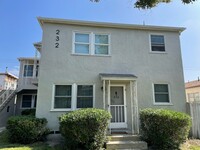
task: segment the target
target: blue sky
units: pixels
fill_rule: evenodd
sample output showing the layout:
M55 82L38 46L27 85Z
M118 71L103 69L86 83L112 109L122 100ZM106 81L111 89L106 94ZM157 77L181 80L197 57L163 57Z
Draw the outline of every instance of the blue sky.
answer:
M200 0L190 5L183 5L180 0L175 0L169 4L160 4L155 8L148 10L140 10L133 7L134 0L102 0L98 3L93 3L88 0L0 0L0 45L0 72L4 72L6 67L8 67L8 71L17 75L19 67L18 57L34 57L35 51L33 44L34 42L41 41L42 35L42 31L36 17L40 16L45 17L80 20L97 21L121 23L140 24L152 25L171 26L186 27L187 29L181 35L181 43L183 64L185 81L192 80L196 80L199 75L200 77L200 16L199 18L200 10Z

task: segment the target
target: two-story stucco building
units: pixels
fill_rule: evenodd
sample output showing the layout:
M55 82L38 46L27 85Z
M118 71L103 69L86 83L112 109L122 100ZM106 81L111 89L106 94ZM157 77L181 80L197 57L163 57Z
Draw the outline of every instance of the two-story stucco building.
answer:
M123 129L130 133L138 134L139 130L139 118L138 114L139 110L147 107L156 108L162 108L171 109L183 112L186 112L186 100L185 96L183 72L181 56L180 39L180 34L185 28L124 24L96 22L55 19L54 19L38 17L38 20L43 30L42 41L41 56L39 64L39 68L36 114L37 117L45 117L48 121L48 127L53 131L59 131L58 118L61 114L82 108L94 107L107 110L111 112L112 118L110 122L109 128L114 129Z

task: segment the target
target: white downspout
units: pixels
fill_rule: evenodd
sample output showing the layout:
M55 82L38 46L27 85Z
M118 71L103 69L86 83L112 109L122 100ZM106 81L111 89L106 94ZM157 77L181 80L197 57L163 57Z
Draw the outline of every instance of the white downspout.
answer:
M104 111L106 109L105 104L105 98L106 100L105 93L105 80L103 80L103 105Z
M131 103L131 114L132 128L132 134L134 134L135 133L134 128L134 122L135 124L133 117L136 116L132 113L134 113L133 110L134 108L133 103L134 105L133 100L133 87L131 86L133 86L132 82L134 81L130 81L130 89Z

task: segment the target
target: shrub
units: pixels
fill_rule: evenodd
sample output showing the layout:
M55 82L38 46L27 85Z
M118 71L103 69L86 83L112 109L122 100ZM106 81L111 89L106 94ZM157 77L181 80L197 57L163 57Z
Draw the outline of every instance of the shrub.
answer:
M78 147L85 148L83 149L93 150L100 149L105 141L106 137L106 130L108 125L108 121L111 117L110 113L104 110L92 108L88 108L86 109L82 109L78 110L65 114L64 114L59 118L60 124L60 131L63 136L64 136L66 143L66 144L69 149L75 149Z
M22 115L36 116L35 115L36 109L26 109L22 111L21 114Z
M49 130L46 128L47 120L44 118L37 118L29 116L12 116L14 117L10 117L7 122L7 127L6 127L8 131L8 138L11 143L18 143L25 144L32 143L36 141L42 140L47 135Z
M141 111L140 110L141 130L141 135L143 140L144 140L151 146L155 149L160 149L164 150L165 149L169 150L170 149L174 150L175 149L179 149L180 144L184 142L186 140L189 133L189 130L191 126L191 120L190 116L184 113L174 111L170 110L158 109L152 109L148 108L150 109L145 109Z

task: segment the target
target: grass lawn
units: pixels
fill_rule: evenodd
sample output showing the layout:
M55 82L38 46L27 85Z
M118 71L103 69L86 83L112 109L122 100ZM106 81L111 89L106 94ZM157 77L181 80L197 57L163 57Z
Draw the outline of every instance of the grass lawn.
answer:
M43 142L39 142L31 144L24 145L22 144L12 144L8 142L7 135L6 131L2 131L4 132L0 133L0 150L61 150L63 149L62 146L58 146L58 145L54 147L51 147L47 144ZM200 140L194 139L189 139L191 140L187 140L186 143L182 144L181 146L181 150L200 150Z
M181 150L200 150L200 140L196 139L191 139L187 140L181 147Z
M53 147L47 146L49 145L43 142L39 142L31 144L24 145L22 144L11 144L8 142L7 135L6 131L2 131L4 132L0 133L0 150L61 150L61 148L57 147L59 146Z

